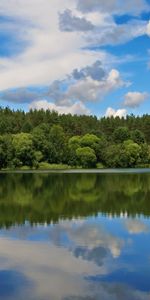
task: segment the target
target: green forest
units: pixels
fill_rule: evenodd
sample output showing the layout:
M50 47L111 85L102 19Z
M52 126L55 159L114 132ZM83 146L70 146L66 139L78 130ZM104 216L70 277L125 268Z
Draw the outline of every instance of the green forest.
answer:
M55 111L33 110L26 112L18 110L16 111L7 108L0 108L0 170L17 169L25 170L28 169L56 169L79 168L119 168L150 167L150 115L137 116L131 115L124 118L115 117L108 118L104 117L99 119L95 116L88 116L84 115L80 116L68 114L60 115Z

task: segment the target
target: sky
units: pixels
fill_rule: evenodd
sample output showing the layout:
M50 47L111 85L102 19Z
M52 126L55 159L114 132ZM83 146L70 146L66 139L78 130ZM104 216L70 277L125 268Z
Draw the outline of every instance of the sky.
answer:
M124 117L128 114L140 115L150 113L150 0L30 0L0 0L0 106L4 107L8 106L13 109L19 109L27 111L31 109L46 109L55 110L61 113L96 115L98 117L107 116L115 116Z

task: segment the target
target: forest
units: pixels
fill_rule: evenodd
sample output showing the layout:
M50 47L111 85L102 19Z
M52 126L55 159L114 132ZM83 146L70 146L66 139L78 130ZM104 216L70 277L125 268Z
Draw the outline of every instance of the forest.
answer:
M0 108L0 170L17 169L25 170L28 169L56 169L79 168L119 168L150 167L150 115L136 116L130 115L125 118L114 117L106 118L107 117L98 118L95 116L88 116L84 115L80 116L68 114L59 115L56 111L32 110L25 112L20 110L14 111L7 107L5 108Z

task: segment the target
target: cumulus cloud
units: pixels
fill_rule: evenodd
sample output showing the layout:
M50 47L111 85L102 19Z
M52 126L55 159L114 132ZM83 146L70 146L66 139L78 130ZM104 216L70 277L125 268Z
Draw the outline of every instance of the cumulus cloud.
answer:
M59 26L61 31L66 31L70 32L75 31L79 31L83 32L90 31L94 29L94 25L89 21L84 18L85 17L80 17L73 15L71 10L67 9L62 13L59 14Z
M127 110L125 109L120 109L116 110L110 107L108 107L106 111L106 112L105 116L108 117L116 117L114 118L118 117L123 118L121 117L126 117L127 113Z
M74 69L72 73L68 75L66 79L62 80L57 80L53 82L50 86L48 91L47 96L57 104L62 105L70 105L73 100L82 100L80 96L82 95L77 96L75 90L77 90L77 85L79 89L79 86L86 82L88 90L89 92L90 86L88 86L88 82L91 81L94 86L94 82L100 81L105 78L106 73L102 65L101 61L97 61L91 65L87 65L86 67L79 69ZM86 91L85 90L82 94L86 93ZM87 100L88 101L89 97Z
M38 109L46 109L55 110L59 112L60 114L64 113L81 114L89 114L90 112L88 108L86 108L84 103L92 101L92 102L101 101L106 95L110 93L114 90L126 86L126 84L123 80L118 70L114 69L106 72L100 60L97 60L92 64L80 69L74 69L72 73L68 74L65 78L61 80L57 80L53 81L49 87L47 86L39 90L40 92L36 92L32 89L27 88L23 88L8 90L1 92L0 96L1 100L10 101L14 103L30 103L29 108Z
M109 73L106 78L99 81L100 80L95 80L90 77L87 77L78 81L74 84L70 86L66 94L66 98L73 99L77 99L84 102L91 101L98 101L102 99L106 95L114 90L124 86L127 84L121 79L120 73L115 69L112 69Z
M90 110L89 109L85 107L85 105L81 102L80 101L76 102L70 106L64 106L66 105L61 106L57 105L54 103L49 102L46 100L38 100L40 101L35 101L30 104L29 107L31 109L35 109L39 110L42 109L47 110L56 111L60 114L69 114L69 113L73 115L80 115L84 114L86 115L90 114Z
M103 67L102 66L102 62L98 60L99 61L96 61L93 65L89 66L87 66L81 69L82 70L75 69L72 74L73 78L77 80L82 79L87 77L91 77L94 80L98 80L98 81L102 80L102 77L103 79L106 73Z
M129 92L125 95L124 100L124 106L134 108L138 107L147 99L149 95L148 94L144 92L145 93L137 92Z
M71 83L66 80L58 81L54 81L50 87L47 96L54 102L56 106L50 102L50 103L43 101L38 102L38 106L40 103L40 109L42 104L44 109L48 105L49 109L53 108L60 112L64 111L69 112L73 112L77 113L75 108L77 104L81 106L77 110L83 113L89 113L89 110L85 108L84 103L92 101L93 102L100 101L108 94L114 90L127 85L122 79L120 74L117 69L113 69L106 75L104 70L101 65L102 64L98 61L93 64L93 65L85 67L80 70L75 69L71 75L70 74L70 79ZM66 87L64 91L63 85ZM38 108L37 104L35 108ZM81 104L82 102L82 108Z

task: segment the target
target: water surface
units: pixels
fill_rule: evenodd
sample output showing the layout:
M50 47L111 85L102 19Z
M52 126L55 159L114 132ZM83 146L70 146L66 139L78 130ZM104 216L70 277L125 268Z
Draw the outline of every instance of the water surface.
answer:
M21 300L97 300L101 299L106 300L146 300L150 299L150 176L150 172L140 173L136 172L135 174L93 174L6 174L0 174L0 299Z

